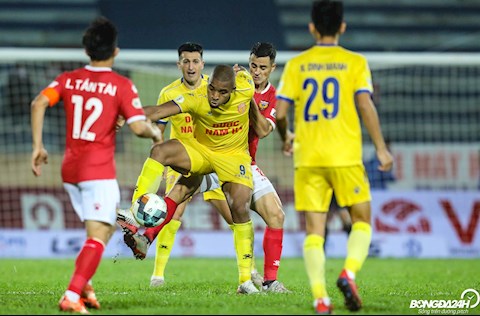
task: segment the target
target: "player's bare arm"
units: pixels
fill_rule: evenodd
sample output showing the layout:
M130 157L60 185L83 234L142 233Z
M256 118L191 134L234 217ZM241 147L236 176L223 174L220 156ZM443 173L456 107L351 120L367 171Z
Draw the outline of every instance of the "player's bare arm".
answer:
M146 121L138 121L132 122L129 126L130 130L135 134L140 137L151 138L154 143L159 143L163 142L163 131L156 124L152 125L150 120L147 119ZM119 115L117 119L115 128L117 132L123 127L126 121L123 116Z
M152 106L144 106L143 108L147 117L154 122L164 118L169 117L173 115L181 113L181 110L179 106L173 101L169 101L165 103L164 103L159 106L158 105Z
M378 114L375 107L374 103L371 99L370 94L366 93L359 93L356 97L356 102L361 116L365 126L373 142L376 149L376 153L378 158L380 162L379 170L384 171L388 171L392 168L393 164L393 158L386 145L381 129Z
M254 129L259 138L263 138L267 136L273 131L273 127L271 123L261 114L259 109L254 99L252 98L250 105L249 118Z
M33 148L31 160L31 169L35 176L41 176L41 164L48 164L48 152L44 147L42 137L45 112L49 105L49 100L44 94L40 94L31 102L31 114L32 136L32 146Z
M153 142L155 143L159 143L163 142L163 138L162 133L156 124L152 124L149 120L145 121L136 121L129 124L129 127L137 136L147 138L152 138Z
M290 105L288 101L281 99L277 99L276 110L276 118L277 130L283 142L283 146L282 149L285 155L291 155L293 151L293 134L288 132L287 110Z

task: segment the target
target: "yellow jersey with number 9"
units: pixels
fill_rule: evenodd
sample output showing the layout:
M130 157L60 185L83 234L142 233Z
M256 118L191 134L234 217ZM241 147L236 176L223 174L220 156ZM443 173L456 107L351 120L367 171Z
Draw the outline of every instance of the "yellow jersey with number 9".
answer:
M286 63L277 91L277 98L285 100L294 105L294 167L336 167L356 165L362 163L362 137L360 121L355 104L355 94L362 93L373 93L371 74L366 58L362 55L336 45L316 45L294 57Z
M206 146L212 150L224 153L233 153L244 152L248 154L249 109L254 93L254 84L251 75L245 71L239 71L236 76L236 88L232 93L228 102L216 108L211 108L208 100L207 91L208 85L204 85L173 100L180 108L183 113L188 113L193 117L194 135L198 142Z

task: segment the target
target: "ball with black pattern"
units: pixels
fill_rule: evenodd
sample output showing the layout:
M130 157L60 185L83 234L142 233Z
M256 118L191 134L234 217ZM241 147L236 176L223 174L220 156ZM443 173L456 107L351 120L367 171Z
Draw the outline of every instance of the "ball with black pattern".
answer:
M167 213L167 207L164 199L156 194L152 193L148 193L139 197L135 202L132 209L132 212L137 222L141 225L145 227L155 227L163 223L166 217Z

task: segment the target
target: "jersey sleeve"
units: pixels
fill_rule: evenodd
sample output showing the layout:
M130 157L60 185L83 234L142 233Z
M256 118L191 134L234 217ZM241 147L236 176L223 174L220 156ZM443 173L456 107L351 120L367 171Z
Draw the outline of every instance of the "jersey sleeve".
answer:
M366 57L360 56L360 59L358 63L357 62L358 67L358 71L356 76L357 80L356 79L354 88L355 94L363 92L367 92L371 94L373 93L373 89L371 73Z
M121 101L120 107L120 112L122 116L126 119L127 124L137 121L141 120L145 120L146 118L142 105L141 101L138 95L138 92L135 86L129 79L125 79L121 91L121 95L119 96Z
M195 93L189 92L187 92L180 95L173 100L173 101L180 109L182 113L187 113L194 114L197 106L200 103Z
M294 103L297 98L297 77L295 73L295 69L294 65L292 61L288 61L285 66L277 90L277 98L285 100L290 103ZM300 71L299 69L296 71Z
M53 106L60 101L62 95L64 84L63 84L65 80L64 78L64 74L60 74L56 79L49 84L46 88L41 91L41 94L47 97L49 101L49 106Z
M164 87L160 93L157 101L157 105L159 106L171 100L172 99L167 96L167 94ZM163 124L165 125L168 123L169 119L170 118L164 118L159 120L155 123L159 124Z
M236 91L240 92L245 93L247 97L250 96L251 98L254 96L255 88L253 80L251 76L246 70L241 70L243 71L239 71L236 75Z
M273 87L271 93L269 93L268 102L268 106L262 113L267 120L272 124L273 129L277 128L276 127L276 93Z

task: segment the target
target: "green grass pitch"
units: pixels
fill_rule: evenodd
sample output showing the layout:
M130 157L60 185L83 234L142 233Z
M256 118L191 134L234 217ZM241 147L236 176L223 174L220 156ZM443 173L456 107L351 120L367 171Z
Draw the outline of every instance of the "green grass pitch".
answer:
M93 314L175 314L179 315L236 314L244 315L295 314L313 314L312 297L302 258L283 258L278 277L293 292L289 294L272 294L244 296L235 293L238 279L235 258L171 258L166 271L166 284L160 288L149 288L149 281L153 268L153 259L138 261L128 258L104 258L94 278L94 286L102 307L101 311L89 310ZM409 308L411 300L458 300L465 289L474 289L480 292L480 259L387 259L369 258L356 278L365 307L359 312L351 313L343 307L343 298L334 284L343 264L343 259L327 258L326 272L329 294L334 305L334 314L387 314L426 314ZM48 260L0 259L0 314L60 314L57 304L70 279L74 263L74 258ZM480 306L468 310L469 315L480 314ZM256 260L258 270L263 271L262 257Z

